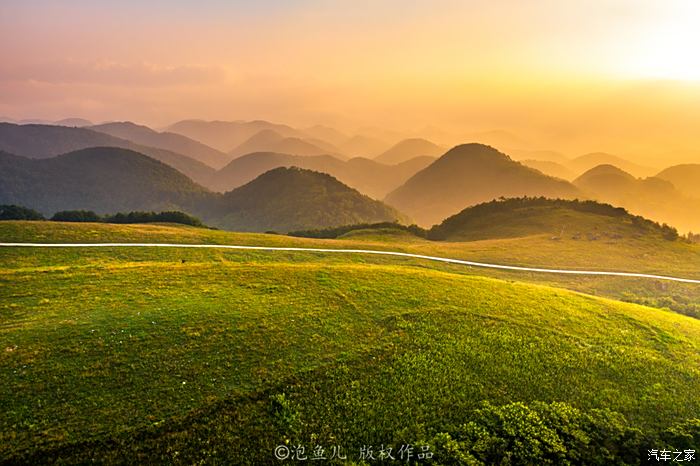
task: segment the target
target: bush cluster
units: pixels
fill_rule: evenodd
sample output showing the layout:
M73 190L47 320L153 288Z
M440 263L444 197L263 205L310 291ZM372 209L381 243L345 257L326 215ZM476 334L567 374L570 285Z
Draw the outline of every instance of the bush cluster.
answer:
M55 213L50 219L51 221L72 222L98 222L122 224L149 223L159 222L164 223L175 223L201 227L205 226L199 219L195 217L180 211L149 212L135 211L102 216L91 210L63 210ZM31 209L14 205L0 205L0 220L45 220L45 217L40 213Z
M0 220L44 220L44 216L35 210L15 205L0 205Z
M334 239L353 231L365 229L383 229L388 228L406 231L418 237L427 238L428 231L414 224L409 226L403 225L396 222L380 222L378 223L367 223L348 225L333 228L295 231L289 233L290 236L324 239Z

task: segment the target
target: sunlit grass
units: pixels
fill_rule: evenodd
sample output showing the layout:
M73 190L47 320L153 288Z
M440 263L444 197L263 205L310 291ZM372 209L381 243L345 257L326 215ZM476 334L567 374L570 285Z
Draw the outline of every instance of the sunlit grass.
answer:
M0 441L0 457L40 462L63 457L78 461L118 461L128 455L144 461L231 461L232 452L244 454L250 464L270 463L273 446L284 441L339 443L351 448L366 442L399 442L427 438L462 422L485 400L498 404L516 401L562 401L581 409L611 408L641 429L661 429L700 413L700 321L671 312L583 295L561 289L469 275L461 268L401 259L321 254L129 248L113 249L38 250L0 248ZM45 241L82 241L96 229L102 241L163 241L286 244L353 244L346 242L319 242L268 235L245 235L167 226L56 225L56 232L35 223L22 233L22 224L9 224L27 241L43 234ZM469 254L469 245L421 243L382 243L392 249L433 251L436 255ZM273 400L283 394L291 415L281 424ZM480 242L481 254L500 250Z

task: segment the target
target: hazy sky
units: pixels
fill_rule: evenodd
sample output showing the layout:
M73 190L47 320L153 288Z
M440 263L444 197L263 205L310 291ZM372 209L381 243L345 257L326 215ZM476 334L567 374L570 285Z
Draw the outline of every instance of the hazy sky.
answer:
M59 118L75 116L96 120L128 119L160 127L182 118L226 119L266 119L295 125L330 124L349 131L368 124L411 131L432 125L456 134L495 129L509 130L530 143L530 147L553 148L569 152L603 150L632 155L700 159L700 2L664 0L530 0L329 1L121 0L1 0L0 5L0 115L16 118Z

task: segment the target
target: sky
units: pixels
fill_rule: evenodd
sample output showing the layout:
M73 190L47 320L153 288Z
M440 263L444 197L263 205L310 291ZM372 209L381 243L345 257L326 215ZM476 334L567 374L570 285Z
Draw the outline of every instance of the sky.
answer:
M609 151L649 161L700 160L700 18L700 2L671 0L460 0L417 0L410 2L390 0L258 0L249 2L234 0L120 0L2 0L0 8L0 116L18 119L81 117L94 121L129 120L160 128L182 119L264 119L298 126L331 125L350 133L369 125L420 135L444 136L451 143L479 131L501 130L513 133L531 149L559 150L571 156L593 151Z

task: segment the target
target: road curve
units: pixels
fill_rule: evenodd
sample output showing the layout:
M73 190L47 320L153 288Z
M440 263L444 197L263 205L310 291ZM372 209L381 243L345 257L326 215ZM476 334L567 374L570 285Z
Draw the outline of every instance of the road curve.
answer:
M204 248L215 249L306 252L358 254L368 254L412 258L484 268L526 272L574 275L603 276L612 276L651 279L696 284L700 284L700 279L693 279L662 275L630 272L580 270L572 269L557 269L516 266L487 263L441 257L390 251L355 249L314 248L292 247L252 246L208 244L149 243L10 243L2 242L0 247L62 248L122 247Z

